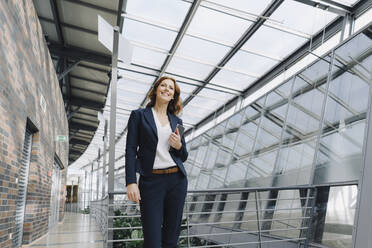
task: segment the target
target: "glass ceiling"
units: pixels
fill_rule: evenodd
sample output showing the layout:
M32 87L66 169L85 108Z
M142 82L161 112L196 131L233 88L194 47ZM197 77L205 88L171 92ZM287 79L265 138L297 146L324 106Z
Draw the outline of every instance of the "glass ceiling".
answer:
M310 39L339 15L292 0L284 0L268 19L261 15L276 1L266 0L255 1L237 0L201 0L193 14L188 14L193 2L189 0L159 0L155 1L139 0L128 0L127 3L122 35L131 42L134 48L132 61L130 65L119 63L119 74L123 76L118 82L118 90L116 134L118 142L116 146L117 168L124 166L125 133L130 111L144 106L146 95L160 73L175 77L182 91L181 97L183 101L188 100L181 116L187 131L241 93ZM104 119L109 121L110 109L110 91L97 133L87 151L71 167L80 169L96 159L98 147L103 148ZM266 19L243 45L231 57L230 52L249 29L262 19ZM355 5L355 0L335 1L347 6ZM284 93L278 91L276 96L279 101ZM175 41L178 46L171 54ZM219 64L227 57L226 63ZM311 120L311 116L306 117Z

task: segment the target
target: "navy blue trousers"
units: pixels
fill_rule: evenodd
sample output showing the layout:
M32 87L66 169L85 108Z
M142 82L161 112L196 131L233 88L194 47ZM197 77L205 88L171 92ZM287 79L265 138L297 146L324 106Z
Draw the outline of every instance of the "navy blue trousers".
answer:
M180 172L167 174L154 174L150 176L141 176L139 180L139 186L141 198L140 204L141 218L144 236L144 248L176 248L180 233L180 229L187 188L187 178Z

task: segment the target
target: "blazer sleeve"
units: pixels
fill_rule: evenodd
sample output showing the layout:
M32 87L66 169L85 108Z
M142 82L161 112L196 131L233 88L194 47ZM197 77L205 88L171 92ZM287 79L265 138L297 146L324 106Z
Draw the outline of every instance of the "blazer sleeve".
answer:
M180 160L181 158L182 162L185 162L186 161L188 156L188 152L186 147L186 143L185 140L184 135L182 135L181 140L182 146L180 150L172 149L174 154L179 157L180 157ZM180 124L183 125L183 123L181 119L180 120Z
M139 133L138 129L139 123L139 118L136 113L135 111L131 111L130 117L128 121L128 127L126 143L125 156L125 167L126 181L126 185L137 182L136 177L136 167L135 169L136 164L137 150L139 142Z

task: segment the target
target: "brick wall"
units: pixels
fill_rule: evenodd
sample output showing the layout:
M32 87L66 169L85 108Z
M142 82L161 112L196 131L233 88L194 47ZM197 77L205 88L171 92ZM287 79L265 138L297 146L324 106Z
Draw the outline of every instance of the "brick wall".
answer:
M42 32L32 0L0 0L0 7L0 247L5 248L12 247L10 236L14 228L15 204L18 192L18 186L16 182L20 167L24 142L26 124L27 118L35 125L38 130L33 137L32 153L29 171L23 240L25 244L29 243L45 234L48 228L51 183L51 176L55 153L67 169L68 159L68 142L55 142L55 135L68 135L68 125L64 109L63 101L55 71L46 45L43 39ZM66 169L62 173L62 184L60 198L60 214L59 219L63 220L63 215L66 175ZM45 102L46 108L43 108L41 102Z

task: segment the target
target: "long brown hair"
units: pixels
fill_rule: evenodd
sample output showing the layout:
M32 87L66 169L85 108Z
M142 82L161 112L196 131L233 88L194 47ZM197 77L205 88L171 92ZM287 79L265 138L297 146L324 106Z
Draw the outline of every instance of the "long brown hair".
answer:
M182 103L180 97L180 89L175 79L168 76L163 76L156 81L153 87L149 93L148 92L147 98L151 100L150 101L146 106L147 107L152 107L155 105L156 101L156 93L157 89L161 82L167 79L173 81L174 85L174 99L171 100L168 105L167 110L169 112L175 115L179 114L182 110Z

